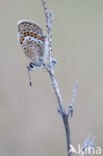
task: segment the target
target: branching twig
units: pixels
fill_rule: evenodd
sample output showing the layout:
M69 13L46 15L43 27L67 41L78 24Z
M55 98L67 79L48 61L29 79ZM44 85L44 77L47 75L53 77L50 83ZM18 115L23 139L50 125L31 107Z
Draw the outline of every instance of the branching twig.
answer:
M52 30L53 18L53 14L51 11L48 16L48 13L46 5L46 2L43 0L42 0L44 11L46 19L46 24L48 36L49 52L49 62L48 66L47 64L44 64L44 66L48 72L50 76L52 85L54 89L56 97L57 97L57 99L59 106L59 113L61 114L65 129L66 135L67 144L67 148L68 156L72 156L72 152L68 152L70 151L71 138L70 137L70 131L68 117L71 112L70 108L68 112L65 111L63 101L62 103L62 98L60 92L57 81L56 80L54 70L54 66L56 63L55 58L53 58L52 53L52 43L51 45L52 39L51 41L52 37ZM71 103L73 106L74 100L75 102L76 92L77 86L77 82L76 82L73 93L73 98Z

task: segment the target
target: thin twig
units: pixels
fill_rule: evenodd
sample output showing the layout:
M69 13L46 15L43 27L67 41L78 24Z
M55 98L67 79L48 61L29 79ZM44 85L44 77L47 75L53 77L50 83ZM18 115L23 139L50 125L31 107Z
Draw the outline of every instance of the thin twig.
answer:
M71 102L70 102L67 114L68 116L72 117L73 115L74 108L73 105L75 101L76 97L78 84L78 80L77 80L74 86L73 91L73 97Z
M48 18L49 20L48 13L46 5L46 2L43 0L42 1L43 7L46 19L46 25L48 22Z
M48 44L49 50L48 48L49 56L49 65L53 64L51 63L52 61L53 56L52 55L52 29L53 19L54 15L53 17L53 13L51 10L48 15L48 10L47 9L45 0L42 0L43 7L45 15L46 20L46 24L48 36Z
M45 15L46 20L46 24L48 37L49 57L48 55L49 59L49 64L47 65L48 64L44 64L44 66L48 72L50 76L52 85L54 89L56 97L57 97L57 99L59 107L59 113L60 113L64 124L66 135L67 144L67 148L68 156L72 156L72 152L68 152L70 151L71 140L70 135L70 129L69 125L68 116L65 110L64 105L62 101L62 99L58 85L57 81L56 80L54 70L54 66L56 62L52 55L52 30L53 18L53 14L51 11L48 15L48 11L47 9L45 0L42 0L43 7ZM75 97L73 97L72 104L74 101Z
M44 65L45 67L48 72L49 72L52 84L53 87L57 98L60 110L64 113L65 113L64 107L60 93L60 91L55 77L54 71L51 67L46 65L45 63Z
M72 152L68 152L70 151L71 138L70 137L70 129L69 125L68 116L64 108L64 103L63 105L62 99L58 85L58 84L55 77L54 71L52 66L48 66L44 64L44 65L50 76L52 85L54 89L56 97L57 97L57 99L59 106L59 112L62 118L64 124L66 135L67 144L67 148L68 156L72 156Z

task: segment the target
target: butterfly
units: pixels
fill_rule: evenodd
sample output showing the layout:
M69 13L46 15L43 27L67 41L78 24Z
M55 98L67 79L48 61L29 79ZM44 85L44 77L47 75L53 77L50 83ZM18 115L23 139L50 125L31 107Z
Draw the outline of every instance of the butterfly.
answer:
M34 22L27 20L22 20L18 22L18 38L22 48L23 48L23 50L25 54L28 58L30 58L31 61L29 65L31 68L32 66L36 68L37 67L39 67L43 65L43 63L45 63L47 55L48 49L48 41L46 35L45 35L43 30L39 25Z
M26 20L22 20L18 22L18 36L19 42L25 54L29 59L30 57L31 62L30 62L28 67L28 71L33 70L39 67L44 66L42 65L46 62L48 53L48 39L45 34L43 30L39 25L32 21ZM30 73L29 76L30 78Z

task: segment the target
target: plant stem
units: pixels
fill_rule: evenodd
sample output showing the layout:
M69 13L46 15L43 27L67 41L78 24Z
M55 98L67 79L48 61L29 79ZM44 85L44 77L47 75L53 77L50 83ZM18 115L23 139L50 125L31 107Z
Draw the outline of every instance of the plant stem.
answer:
M72 156L72 152L68 152L70 151L71 138L70 137L70 129L69 125L68 116L64 108L64 106L62 100L62 99L58 85L58 84L55 77L54 70L51 66L44 65L50 76L52 85L54 89L55 93L59 106L59 111L63 121L65 129L66 136L67 146L67 150L68 156Z

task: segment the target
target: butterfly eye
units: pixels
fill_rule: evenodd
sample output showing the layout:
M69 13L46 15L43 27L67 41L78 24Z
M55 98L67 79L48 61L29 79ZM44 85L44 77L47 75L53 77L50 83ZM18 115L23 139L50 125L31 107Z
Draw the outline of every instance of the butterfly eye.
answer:
M33 68L34 67L33 63L30 63L30 67Z
M35 65L31 62L29 64L29 68L32 72L35 68Z

